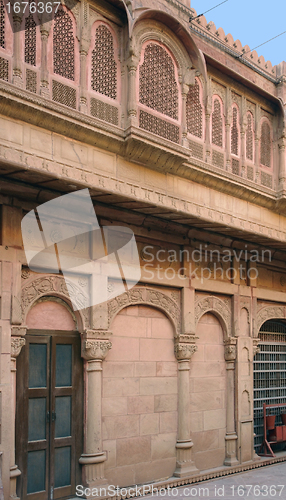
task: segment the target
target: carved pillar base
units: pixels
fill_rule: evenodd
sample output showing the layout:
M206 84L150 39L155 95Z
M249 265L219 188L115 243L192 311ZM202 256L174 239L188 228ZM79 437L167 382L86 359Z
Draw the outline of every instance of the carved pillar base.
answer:
M192 459L192 451L193 443L191 439L184 441L177 441L176 446L176 455L177 453L176 467L175 471L173 475L180 478L189 477L198 474L199 470L196 467Z
M239 462L237 459L236 455L237 439L238 439L236 433L231 433L233 434L226 434L225 439L226 454L225 455L224 465L229 466L233 466L238 464Z
M17 477L21 475L21 471L19 470L17 465L15 465L10 467L10 493L9 500L20 500L16 493Z
M46 85L42 83L44 82L41 82L40 89L40 95L45 98L50 99L50 93L49 89L48 84Z
M90 488L103 486L107 484L107 480L104 477L104 463L107 458L105 452L100 452L93 454L82 454L80 460L79 458L79 463L83 465L83 475L85 485Z

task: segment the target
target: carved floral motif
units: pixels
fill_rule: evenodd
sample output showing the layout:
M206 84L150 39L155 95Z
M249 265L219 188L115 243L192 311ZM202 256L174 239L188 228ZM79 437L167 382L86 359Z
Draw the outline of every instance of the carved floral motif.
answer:
M225 360L228 361L235 361L237 353L236 345L237 343L237 339L235 338L230 338L224 341L225 347Z
M25 339L23 338L12 338L11 341L11 356L12 358L16 358L20 353L22 348L25 344Z
M87 340L83 342L82 347L82 357L87 360L104 360L108 352L111 348L113 344L109 341L105 340Z
M192 356L197 350L198 349L197 345L188 343L176 343L174 347L174 349L175 355L178 361L186 360L190 360Z
M260 348L258 344L259 344L260 340L261 339L256 338L254 339L253 340L253 356L255 356L255 355L260 353Z

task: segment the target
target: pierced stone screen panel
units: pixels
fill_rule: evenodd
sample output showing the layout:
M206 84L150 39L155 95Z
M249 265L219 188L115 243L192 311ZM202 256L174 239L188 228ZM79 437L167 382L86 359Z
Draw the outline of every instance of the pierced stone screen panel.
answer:
M34 66L36 66L36 24L33 18L32 14L31 14L26 18L25 23L25 62Z
M54 73L71 80L74 80L75 74L75 46L72 21L68 13L60 6L55 16L53 34L53 59Z
M114 44L113 37L109 29L105 25L100 25L96 30L94 48L92 52L91 84L93 90L110 98L116 100L117 98L117 66L114 54Z
M70 87L59 82L55 81L53 81L52 86L52 100L59 103L63 104L71 108L76 109L76 89Z
M231 153L237 156L238 156L239 133L238 124L238 111L236 107L234 106L232 110L232 117L231 136Z
M271 167L271 137L270 128L269 124L265 121L262 123L261 130L261 141L260 160L261 164L268 167Z
M4 50L5 48L5 13L4 0L0 0L0 48L1 46Z
M90 103L90 114L95 117L115 125L118 125L118 108L117 108L99 100L94 98L91 98Z
M37 74L35 71L28 69L26 69L26 90L35 93L37 92Z
M247 119L246 138L246 158L251 161L253 161L254 157L253 153L254 149L253 144L253 117L249 112L247 115Z
M197 137L202 138L203 134L203 110L200 99L200 87L198 82L196 79L195 85L190 87L187 97L186 107L186 111L187 129L189 133Z
M223 146L223 124L222 113L221 104L220 100L216 98L214 101L214 107L212 115L212 142L213 144L222 148Z
M8 81L9 65L8 60L4 59L5 58L0 57L0 79L3 80Z
M179 127L173 124L168 122L148 113L141 110L139 117L139 127L171 141L179 144Z
M178 119L179 95L178 88L175 76L175 70L174 63L171 57L165 49L157 44L151 43L146 46L144 53L144 61L139 70L139 102L173 119Z

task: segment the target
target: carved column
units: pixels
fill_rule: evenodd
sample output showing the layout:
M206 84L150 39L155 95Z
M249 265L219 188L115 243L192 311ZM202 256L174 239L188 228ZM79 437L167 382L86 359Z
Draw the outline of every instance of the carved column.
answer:
M11 361L10 368L11 366L12 390L11 398L12 412L11 425L12 433L11 431L10 464L10 500L17 500L16 487L17 478L21 473L18 467L15 463L15 428L16 406L16 359L20 353L22 348L25 344L25 339L22 337L15 337L11 336ZM17 333L21 335L26 333L26 329L24 328L15 327ZM12 334L13 332L13 326L12 328Z
M22 19L21 18L21 14L17 15L15 14L13 15L14 37L14 42L13 65L13 84L21 88L23 87L22 71L21 50L21 32L20 27Z
M86 114L87 114L87 84L86 75L87 57L87 53L83 48L80 52L80 111Z
M110 332L102 331L87 331L82 341L82 356L86 361L86 383L87 385L85 407L86 411L84 452L79 461L84 467L84 483L90 488L106 484L104 476L104 463L107 458L105 452L102 451L102 412L101 408L102 404L101 398L102 390L102 362L113 345L106 337L110 336Z
M182 84L182 121L181 119L182 127L182 146L187 147L188 149L189 145L187 139L187 116L186 118L187 109L186 105L187 101L187 97L189 90L189 86L185 84Z
M237 351L236 345L237 343L237 338L230 338L225 341L225 356L227 375L227 386L226 409L226 434L225 438L226 452L226 457L223 465L232 466L238 464L237 455L237 438L235 422L235 363Z
M213 94L211 81L210 76L207 82L206 87L207 98L206 96L205 115L205 143L206 141L205 159L206 163L211 163L212 158L211 155L211 126L212 104L212 94Z
M48 40L50 27L47 23L40 25L41 39L41 60L40 93L43 97L50 98L49 85L48 62L47 58L47 54L48 50L47 51Z
M279 150L279 188L280 192L285 190L286 172L286 166L285 145L285 137L282 137L279 143L278 142Z
M132 55L129 59L127 66L128 70L128 122L127 126L138 126L137 111L136 87L136 78L138 63L138 59L133 56Z
M190 399L189 380L190 360L197 348L195 344L195 336L191 334L182 334L177 340L175 344L175 355L178 361L178 437L176 445L177 453L176 470L175 468L174 476L179 477L188 477L197 474L198 470L195 465L192 459L192 451L193 443L190 434Z

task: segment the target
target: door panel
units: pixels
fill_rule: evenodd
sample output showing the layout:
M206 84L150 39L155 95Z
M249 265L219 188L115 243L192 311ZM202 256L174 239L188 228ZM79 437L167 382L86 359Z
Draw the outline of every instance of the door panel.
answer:
M67 332L48 332L44 335L38 331L31 331L26 336L26 344L19 356L17 363L16 452L17 462L22 473L19 479L18 493L22 500L40 500L61 499L75 494L76 484L80 483L80 467L78 462L82 449L82 362L80 356L80 340L78 334Z

